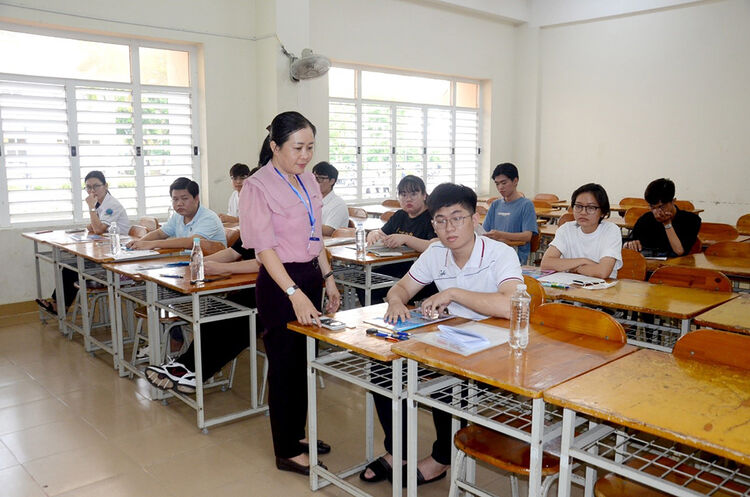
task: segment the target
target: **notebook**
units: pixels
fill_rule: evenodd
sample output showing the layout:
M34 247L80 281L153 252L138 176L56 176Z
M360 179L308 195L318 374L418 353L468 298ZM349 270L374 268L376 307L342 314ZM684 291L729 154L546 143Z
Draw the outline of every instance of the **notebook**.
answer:
M392 331L406 331L453 318L456 316L450 314L444 315L434 319L429 319L423 316L421 312L415 309L416 310L410 310L410 318L405 321L400 320L395 324L388 323L381 317L365 319L364 322L382 328Z
M578 285L584 287L594 285L599 285L607 283L604 279L566 272L556 272L537 279L541 282L553 283L570 286L573 285Z
M375 255L380 257L391 256L399 256L408 253L414 252L414 249L404 245L397 247L392 248L386 247L381 244L375 244L367 248L367 251Z
M506 343L509 339L509 329L476 322L469 322L458 326L438 325L439 332L418 335L416 339L428 344L466 356Z
M551 274L556 271L549 269L541 269L537 267L529 266L522 266L522 274L539 280L541 278Z

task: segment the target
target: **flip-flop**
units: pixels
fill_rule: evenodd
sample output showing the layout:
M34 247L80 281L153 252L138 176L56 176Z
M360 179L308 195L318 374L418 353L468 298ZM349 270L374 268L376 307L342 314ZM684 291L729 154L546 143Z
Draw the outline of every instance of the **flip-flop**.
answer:
M447 469L438 475L428 480L425 479L423 475L419 469L417 469L417 486L431 483L442 479L446 477L447 473ZM407 474L406 465L404 465L403 470L402 480L402 484L404 488L407 486L407 480L408 476Z
M37 298L35 301L41 308L50 313L57 316L57 312L54 308L52 303L48 301Z
M369 463L366 467L359 475L359 478L363 481L371 483L379 482L387 479L391 480L392 468L382 456ZM368 468L374 473L374 476L366 479L365 474Z

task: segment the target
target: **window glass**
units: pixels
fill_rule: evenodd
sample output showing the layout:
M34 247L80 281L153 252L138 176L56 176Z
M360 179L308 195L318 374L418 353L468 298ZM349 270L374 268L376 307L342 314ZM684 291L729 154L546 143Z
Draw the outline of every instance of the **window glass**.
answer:
M362 71L362 99L379 100L438 105L450 105L450 95L451 85L449 80L445 80L421 77L366 71Z
M183 51L140 47L139 51L141 84L186 87L190 85L189 76L189 52Z
M475 83L456 82L456 106L461 107L478 108L478 97L479 85Z
M354 98L355 94L355 71L351 69L331 67L328 73L329 89L329 94L331 97L350 98Z

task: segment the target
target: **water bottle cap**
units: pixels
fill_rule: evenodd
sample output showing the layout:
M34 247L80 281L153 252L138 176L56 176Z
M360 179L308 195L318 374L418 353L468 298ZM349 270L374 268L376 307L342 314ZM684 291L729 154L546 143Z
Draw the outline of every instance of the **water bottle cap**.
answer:
M528 287L524 284L518 284L517 286L517 290L521 291L525 291L527 288Z
M200 237L194 237L193 240L194 243L200 243Z

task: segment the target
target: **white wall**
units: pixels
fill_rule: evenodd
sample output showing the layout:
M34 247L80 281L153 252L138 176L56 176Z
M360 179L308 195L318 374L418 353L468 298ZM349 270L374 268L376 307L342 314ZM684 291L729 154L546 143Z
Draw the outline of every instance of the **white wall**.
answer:
M750 212L747 173L750 169L750 99L747 92L750 76L750 3L746 0L725 0L699 3L640 15L627 16L540 29L539 45L539 74L540 80L538 138L538 191L551 192L566 197L579 185L593 180L602 184L615 202L625 196L641 196L648 181L658 177L670 177L676 182L678 198L690 200L705 211L703 220L734 223L741 214Z

